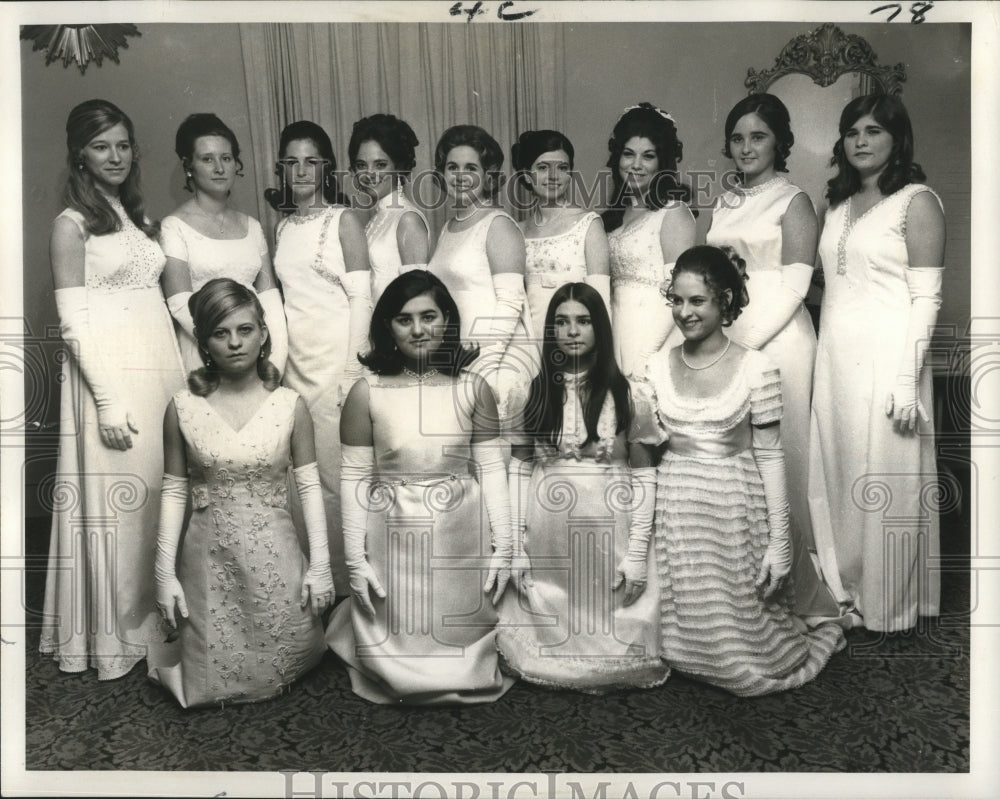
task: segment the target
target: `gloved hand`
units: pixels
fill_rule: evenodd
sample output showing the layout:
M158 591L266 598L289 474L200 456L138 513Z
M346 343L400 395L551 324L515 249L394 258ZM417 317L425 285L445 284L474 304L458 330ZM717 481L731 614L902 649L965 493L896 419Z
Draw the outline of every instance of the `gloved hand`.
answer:
M501 452L501 443L498 438L472 444L472 455L479 468L479 481L491 528L491 540L493 551L486 580L483 589L488 595L493 590L492 602L495 606L499 601L511 576L513 552L513 537L511 529L511 510L504 462Z
M341 474L340 478L342 521L345 551L345 562L349 572L350 587L353 595L364 611L372 618L376 615L369 591L373 591L378 598L385 599L386 593L366 556L367 514L367 499L369 486L374 470L374 448L369 446L342 445Z
M656 468L651 466L632 468L631 473L632 499L628 547L626 554L619 563L616 570L616 581L612 589L616 590L624 584L625 590L623 602L624 606L629 606L639 599L646 589L647 581L647 556L654 518L656 491Z
M309 546L309 565L303 579L300 604L303 608L311 602L313 611L318 615L333 602L335 591L330 567L325 510L323 503L318 467L315 461L298 467L293 470L305 524Z
M783 586L791 570L792 560L791 542L789 532L789 508L787 498L784 453L781 447L779 425L774 425L764 428L753 428L753 454L762 480L767 508L769 531L769 542L755 582L757 589L764 588L763 598L768 598Z
M189 614L183 589L176 575L177 551L181 535L188 494L188 479L165 473L162 480L160 509L156 551L154 560L155 602L161 614L171 627L176 628L175 605L182 618L188 618Z
M526 552L527 536L526 518L529 503L530 483L533 465L513 456L510 462L508 473L508 489L513 519L513 538L512 576L519 591L532 586L531 567L530 560Z

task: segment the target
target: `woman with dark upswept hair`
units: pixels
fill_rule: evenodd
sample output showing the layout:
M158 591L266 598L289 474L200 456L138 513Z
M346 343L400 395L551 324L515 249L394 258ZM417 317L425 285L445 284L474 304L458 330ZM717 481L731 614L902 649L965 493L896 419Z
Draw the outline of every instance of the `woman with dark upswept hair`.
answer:
M404 121L389 114L375 114L357 121L354 125L348 147L349 165L354 177L354 184L362 193L357 203L370 214L365 229L371 267L373 300L377 301L386 285L401 273L417 268L425 268L429 255L429 229L424 213L406 194L405 185L416 163L415 149L419 142L411 127Z
M803 302L812 280L818 234L816 216L809 196L783 176L794 141L788 110L778 97L768 94L751 94L735 104L725 120L723 154L732 159L737 170L735 183L716 198L706 242L716 246L731 246L746 260L751 302L726 334L735 342L764 352L780 370L783 406L782 443L788 470L791 535L793 548L796 612L807 617L833 617L840 614L837 603L817 575L811 551L815 549L810 525L807 495L810 402L817 337Z
M489 702L498 699L514 682L499 672L495 638L496 606L510 578L512 546L509 505L496 404L491 390L480 376L463 368L476 354L461 346L459 309L440 280L422 269L402 273L387 286L373 313L370 351L363 360L373 370L356 383L347 397L341 423L343 537L352 599L336 607L327 630L327 643L347 665L354 693L376 703L428 705Z
M191 295L212 278L229 277L257 291L267 317L273 351L272 361L280 373L284 369L287 352L287 335L282 303L263 230L258 220L231 206L230 198L236 178L243 175L239 144L234 132L213 113L197 113L187 117L178 128L175 138L175 150L185 172L185 189L194 195L162 220L159 240L167 259L166 273L169 278L165 286L171 311L179 326L178 339L187 372L201 366L187 304Z
M630 541L629 489L631 479L626 438L632 419L630 387L614 360L610 319L599 293L585 283L568 283L555 290L546 312L541 371L534 380L514 437L509 475L515 544L514 574L518 577L518 593L508 593L502 601L497 644L507 669L526 680L552 687L571 688L590 693L603 693L617 688L652 687L665 681L670 671L659 658L659 589L648 537ZM573 519L588 519L582 534ZM650 586L644 593L638 589L639 583Z
M940 198L922 182L925 174L913 160L913 134L907 111L897 96L867 95L852 100L842 112L831 164L839 171L828 183L829 207L819 247L825 281L812 401L808 496L815 538L822 571L837 600L867 629L891 632L913 628L919 616L936 616L939 609L939 571L931 565L939 550L939 522L933 487L937 485L933 420L932 373L924 359L941 302L945 228ZM926 532L910 535L887 535L881 514L865 507L866 484L885 485L891 494L893 517L922 519Z
M65 192L66 209L54 220L50 244L51 266L61 333L71 354L63 362L60 407L60 446L57 470L40 650L54 655L62 671L79 672L96 667L99 681L121 677L146 656L146 645L158 637L151 570L162 470L162 439L158 432L163 408L184 380L180 357L160 283L166 260L155 239L156 226L143 215L134 127L127 115L110 102L95 99L79 104L70 113L66 126L69 176Z
M328 134L317 124L304 120L291 123L281 132L277 168L283 189L271 189L266 195L272 204L287 214L276 226L274 264L283 293L288 332L288 359L283 383L300 394L310 409L319 443L317 458L326 513L334 581L339 590L345 590L348 583L340 531L339 427L341 408L348 391L363 371L357 355L365 349L371 310L371 280L362 212L342 205L335 174L336 163Z
M690 192L678 182L676 169L683 153L672 116L661 109L644 102L626 109L616 123L610 140L608 166L611 170L615 189L612 207L603 214L610 252L612 315L617 360L625 376L642 377L650 355L662 347L674 325L661 299L660 288L678 254L693 245L695 237L694 216L686 204Z

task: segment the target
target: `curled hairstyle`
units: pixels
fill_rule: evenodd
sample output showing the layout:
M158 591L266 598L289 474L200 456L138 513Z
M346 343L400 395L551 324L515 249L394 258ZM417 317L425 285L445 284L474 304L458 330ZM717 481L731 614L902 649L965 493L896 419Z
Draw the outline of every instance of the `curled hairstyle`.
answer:
M553 130L544 129L523 131L511 148L512 167L516 170L518 183L524 183L524 173L530 171L536 160L546 152L564 151L568 157L569 167L573 169L575 154L574 147L568 138L560 132Z
M631 421L631 397L628 381L621 373L614 356L611 324L608 312L599 293L589 285L578 282L563 285L553 294L546 311L540 373L532 381L524 414L526 432L538 441L553 446L558 446L562 431L562 423L566 389L562 372L567 363L567 357L557 346L555 336L555 318L559 306L570 300L581 303L589 313L595 339L593 363L586 376L587 391L583 397L583 412L587 433L586 444L598 440L597 425L608 391L613 397L616 415L616 433L626 429Z
M775 138L774 169L779 172L787 172L786 163L794 143L794 137L790 125L790 116L787 108L779 98L771 94L757 93L748 96L737 102L729 113L724 126L725 138L722 153L728 158L733 159L730 142L734 128L741 118L748 114L756 114L769 127Z
M486 186L485 184L486 195L492 199L497 197L504 183L504 177L502 169L505 155L496 140L482 128L474 125L456 125L446 130L436 145L434 159L435 169L440 183L445 173L448 154L453 149L460 146L467 146L473 149L478 155L485 174Z
M643 102L625 111L615 125L608 143L609 156L606 165L611 171L614 189L614 195L610 208L602 214L606 230L610 232L622 224L626 201L630 188L621 175L619 164L627 142L634 137L646 138L654 145L658 162L658 172L653 176L646 201L649 208L661 208L674 200L688 202L692 192L678 180L677 164L682 160L683 143L679 140L674 122L666 118L660 109L648 102Z
M175 138L175 152L182 162L185 173L185 189L193 192L191 170L197 138L209 136L217 136L226 139L229 143L237 168L236 175L243 176L243 164L240 158L240 148L235 134L219 117L212 113L196 113L188 116L178 128Z
M395 375L402 372L404 364L392 334L391 321L411 299L428 293L446 318L443 339L438 349L429 354L428 365L445 374L455 376L479 355L478 347L467 348L462 345L460 338L460 318L457 305L445 286L433 273L420 269L415 269L403 273L390 282L375 305L372 315L369 333L371 349L367 354L358 355L359 361L378 375Z
M100 99L91 99L72 108L66 123L67 159L69 174L63 197L66 206L82 213L88 234L99 236L122 230L121 222L102 192L95 186L93 177L84 165L83 151L87 144L116 125L124 125L132 151L132 160L129 174L119 188L118 198L130 220L150 238L157 236L159 226L146 220L140 186L139 153L132 121L123 111L110 102Z
M911 183L923 181L926 177L919 164L914 162L914 141L911 123L904 105L898 97L884 94L870 94L853 99L843 109L839 124L839 137L834 146L830 166L837 166L838 172L827 184L826 195L832 205L837 205L861 189L861 179L859 173L847 160L844 147L844 137L862 116L869 115L892 136L893 144L889 161L878 178L877 185L882 195L889 195Z
M222 374L215 364L209 364L207 343L216 328L232 313L243 308L252 307L261 328L266 331L263 309L254 290L228 278L217 278L207 282L189 298L188 305L194 324L199 353L206 365L191 372L188 376L188 386L195 395L205 397L218 389ZM280 375L276 367L270 362L271 340L269 334L264 342L256 364L257 373L268 391L272 391L279 385Z
M347 205L347 199L340 191L336 174L337 164L330 138L321 126L309 120L301 120L289 124L282 130L279 141L279 159L275 166L275 172L281 183L281 188L269 188L264 191L264 198L272 208L287 215L297 208L292 196L291 178L285 165L281 162L285 157L292 142L303 140L311 141L323 160L322 169L322 196L327 205Z
M750 301L746 285L747 277L745 260L738 255L734 249L728 246L718 247L707 245L697 245L686 250L678 257L671 274L669 283L662 292L669 297L673 290L674 282L681 273L690 273L700 276L719 304L723 328L731 325ZM731 299L724 294L728 289L731 293Z
M349 168L354 171L354 167L361 145L368 141L374 141L392 160L396 172L407 176L416 165L415 149L419 144L419 140L409 124L393 115L387 114L375 114L358 120L354 124L348 146Z

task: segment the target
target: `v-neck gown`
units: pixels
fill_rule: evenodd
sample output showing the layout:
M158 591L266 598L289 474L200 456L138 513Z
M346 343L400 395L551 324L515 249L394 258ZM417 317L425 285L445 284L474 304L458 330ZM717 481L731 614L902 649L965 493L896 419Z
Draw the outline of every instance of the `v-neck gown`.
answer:
M187 454L192 511L182 542L178 574L185 596L190 618L180 620L176 643L152 645L148 656L149 678L171 691L182 706L189 707L226 702L249 702L270 698L318 663L326 648L320 618L299 604L306 563L287 506L287 470L291 464L290 447L297 393L281 386L271 393L243 428L235 431L207 400L186 390L173 395Z

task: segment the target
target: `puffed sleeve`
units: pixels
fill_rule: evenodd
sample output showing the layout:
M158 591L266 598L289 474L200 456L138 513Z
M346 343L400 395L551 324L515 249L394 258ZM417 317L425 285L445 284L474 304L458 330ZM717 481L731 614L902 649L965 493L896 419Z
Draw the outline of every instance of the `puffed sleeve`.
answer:
M189 262L189 258L187 242L184 238L180 221L174 217L166 216L161 223L159 237L159 243L166 257L174 258L185 263Z
M758 351L750 350L747 354L747 371L750 388L750 420L752 425L761 427L780 422L782 415L782 401L780 375L778 368L766 355Z
M657 354L649 359L644 377L640 380L629 380L632 400L632 421L628 436L629 443L659 446L670 438L666 427L662 424L658 410L658 403L656 387L664 365L662 358Z

